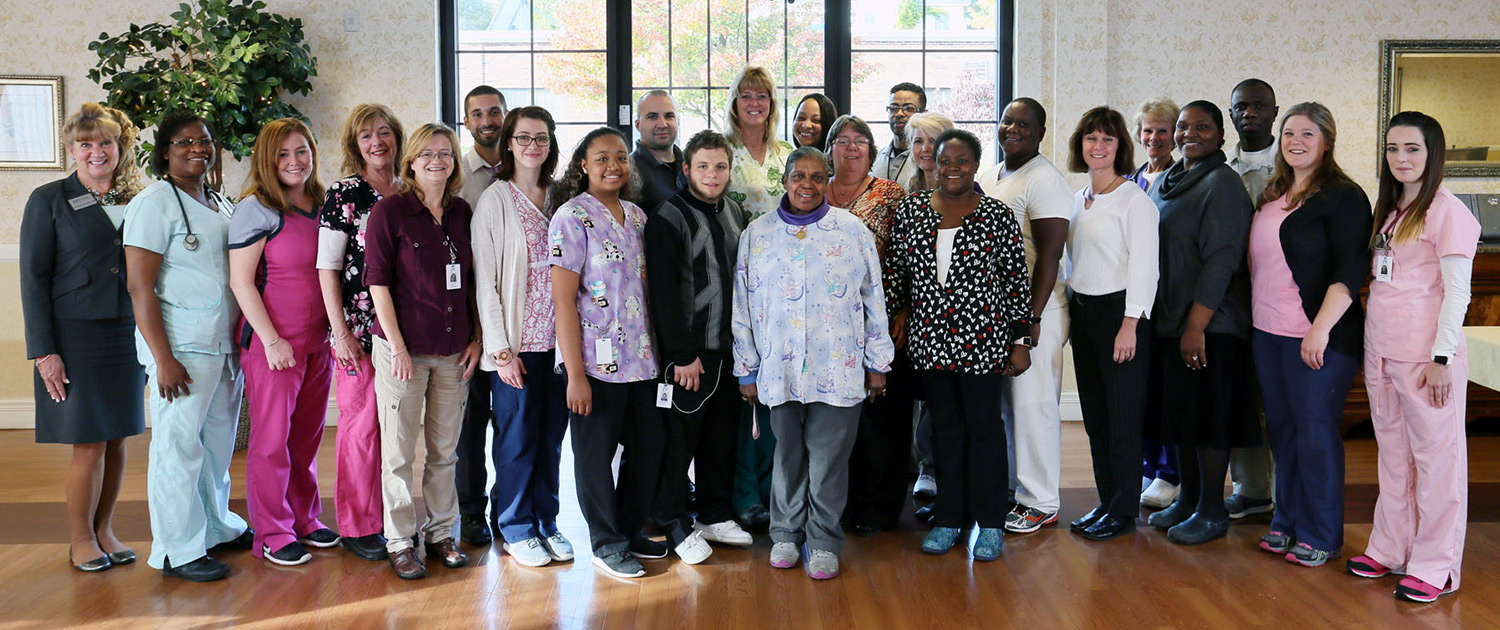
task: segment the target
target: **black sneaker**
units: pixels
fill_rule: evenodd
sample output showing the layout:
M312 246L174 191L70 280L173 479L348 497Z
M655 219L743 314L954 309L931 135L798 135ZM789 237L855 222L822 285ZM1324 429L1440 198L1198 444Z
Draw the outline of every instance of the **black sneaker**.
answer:
M344 548L362 559L373 561L382 561L388 559L388 553L386 549L386 539L379 533L358 537L343 537L340 541Z
M229 575L230 571L229 566L206 555L179 567L173 567L169 558L164 559L163 575L179 578L194 582L208 582L223 579Z
M645 575L646 571L643 565L628 553L616 553L605 556L595 556L592 563L612 576L622 578L638 578Z
M482 546L491 544L493 540L492 532L483 514L464 515L461 519L460 537L463 542L472 546Z
M328 528L321 528L304 536L299 538L297 541L303 545L318 548L331 548L337 546L340 541L340 536Z
M254 538L254 529L248 526L245 531L239 536L228 541L223 542L208 549L208 553L232 551L248 551L253 548Z
M1225 506L1230 519L1239 519L1256 514L1272 512L1274 508L1272 498L1252 498L1237 493L1232 495L1225 500Z
M308 563L312 558L311 554L300 544L294 541L273 552L270 550L269 546L263 545L262 552L265 559L275 564L283 566L294 566Z
M653 559L658 559L667 557L669 550L668 546L664 543L653 541L643 536L638 536L631 539L628 545L628 549L630 554L638 558Z

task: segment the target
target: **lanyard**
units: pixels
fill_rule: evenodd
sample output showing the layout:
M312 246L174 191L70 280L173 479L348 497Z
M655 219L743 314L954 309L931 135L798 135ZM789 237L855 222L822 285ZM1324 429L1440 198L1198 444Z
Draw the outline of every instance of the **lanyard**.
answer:
M1374 243L1375 249L1380 250L1389 251L1392 247L1394 239L1394 233L1397 229L1403 216L1410 209L1409 205L1407 208L1400 208L1389 221L1389 229L1381 232L1376 235Z
M439 229L443 236L444 243L448 250L450 255L450 264L457 263L457 251L445 229L435 216L429 210L429 217Z

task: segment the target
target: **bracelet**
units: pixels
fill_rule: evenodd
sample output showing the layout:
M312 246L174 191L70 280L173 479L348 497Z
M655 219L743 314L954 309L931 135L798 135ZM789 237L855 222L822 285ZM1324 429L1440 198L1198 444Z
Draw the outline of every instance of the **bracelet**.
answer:
M393 353L391 357L393 359L403 354L404 354L408 353L407 352L406 348L401 350Z
M346 332L342 335L331 338L334 343L335 342L340 341L350 336L351 332Z
M34 360L34 366L38 367L49 359L57 355L54 354L48 354L40 357Z
M268 344L265 344L264 347L268 349L273 346L284 341L284 338L278 338L278 339Z

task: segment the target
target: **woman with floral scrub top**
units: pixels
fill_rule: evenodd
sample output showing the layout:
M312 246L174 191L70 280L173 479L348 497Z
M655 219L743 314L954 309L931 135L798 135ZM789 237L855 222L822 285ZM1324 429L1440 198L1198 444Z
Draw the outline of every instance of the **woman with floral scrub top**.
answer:
M644 577L645 569L635 557L661 558L667 556L666 546L646 539L640 530L650 511L665 450L665 424L655 401L658 369L646 306L643 236L647 215L630 200L631 165L625 138L613 128L601 127L587 134L574 151L564 176L552 194L556 207L550 225L553 301L556 315L557 365L564 368L579 504L588 525L595 565L610 575L623 578ZM701 537L692 537L675 549L684 561L695 565L712 553ZM618 445L625 446L617 487L611 468Z
M383 519L379 428L371 356L375 310L365 283L365 232L367 220L377 201L397 193L396 166L405 138L403 127L385 105L365 104L356 107L345 123L342 136L343 172L350 174L334 183L328 190L319 217L318 266L323 305L330 324L330 340L334 355L334 378L339 416L335 450L336 478L334 498L342 546L360 558L377 562L387 558Z
M1467 519L1468 481L1465 423L1468 359L1462 325L1470 296L1470 279L1480 231L1479 222L1451 192L1440 186L1446 146L1441 125L1428 115L1411 111L1398 113L1389 122L1374 219L1372 274L1365 328L1364 371L1378 447L1379 495L1366 554L1348 560L1347 570L1367 579L1404 574L1395 591L1397 598L1424 603L1458 590Z
M730 93L732 98L727 119L727 136L733 149L731 177L727 195L742 206L750 221L776 210L785 191L782 168L794 148L791 144L774 138L774 131L777 127L779 107L775 95L777 90L769 72L763 67L746 67L731 84ZM763 420L769 416L769 409L763 405L746 406L741 418L734 488L731 503L741 524L748 528L765 527L770 519L768 506L775 441L768 422L760 421L758 432L753 429L752 413Z

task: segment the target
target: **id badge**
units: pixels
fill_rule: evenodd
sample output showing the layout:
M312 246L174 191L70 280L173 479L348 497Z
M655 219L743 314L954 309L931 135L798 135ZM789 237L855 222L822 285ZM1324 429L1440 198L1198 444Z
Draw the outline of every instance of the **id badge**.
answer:
M594 343L594 352L596 356L595 360L597 365L605 365L613 363L613 349L611 340L607 338L597 338Z
M659 383L657 388L656 407L665 409L672 407L673 387L670 383Z
M457 290L462 289L461 277L461 268L459 263L452 263L445 266L446 286L447 290Z
M1378 282L1388 282L1392 281L1393 275L1394 257L1385 249L1385 253L1381 253L1381 249L1377 251L1374 261L1374 266L1373 270L1374 280Z

